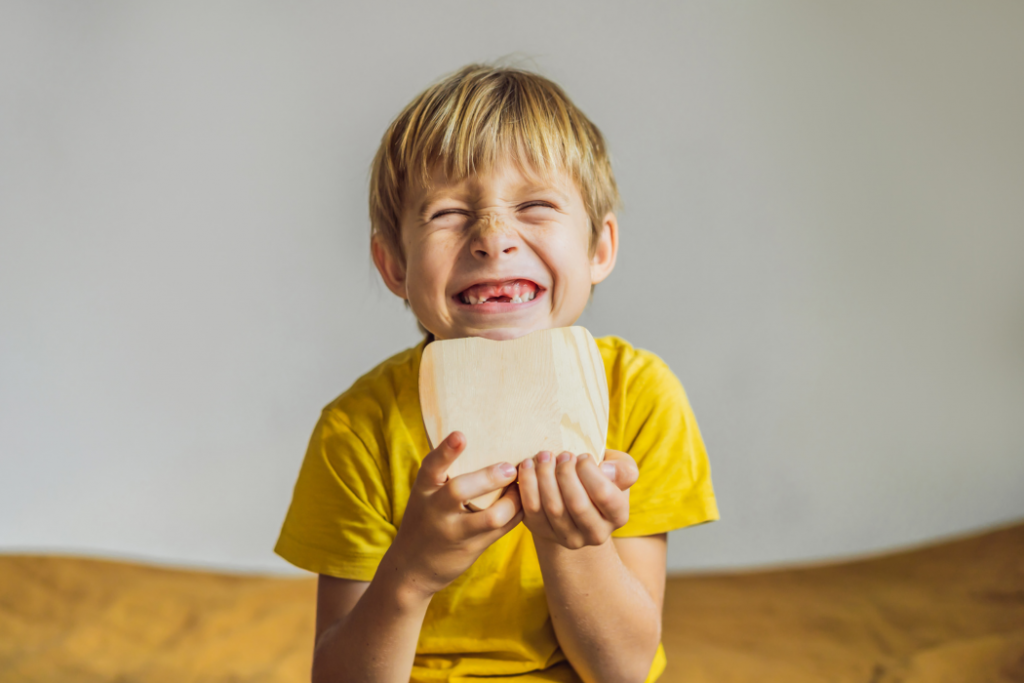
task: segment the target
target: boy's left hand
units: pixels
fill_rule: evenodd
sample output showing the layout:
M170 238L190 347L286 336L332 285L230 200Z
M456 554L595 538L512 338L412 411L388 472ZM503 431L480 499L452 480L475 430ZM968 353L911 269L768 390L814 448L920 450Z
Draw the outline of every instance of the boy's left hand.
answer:
M638 479L638 469L632 458L625 452L606 450L604 462L599 467L587 453L576 456L567 452L557 456L545 451L519 465L518 483L524 515L524 522L536 540L553 542L574 550L589 545L600 545L607 541L613 531L623 526L629 518L629 489Z

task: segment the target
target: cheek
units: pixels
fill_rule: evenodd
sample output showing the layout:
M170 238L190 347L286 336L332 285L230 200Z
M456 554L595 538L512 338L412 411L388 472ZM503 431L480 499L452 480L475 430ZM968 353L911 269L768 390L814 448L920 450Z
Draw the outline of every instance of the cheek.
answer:
M552 256L549 262L554 274L556 286L556 294L560 296L562 302L554 301L556 306L569 306L575 308L585 304L590 295L591 281L590 265L585 248L575 241L559 245L559 249L552 250Z
M425 239L419 243L410 245L407 262L407 287L411 299L429 300L444 296L445 287L454 264L454 250L450 239Z
M444 282L439 271L437 262L429 259L422 259L411 265L408 270L407 283L407 292L410 300L416 300L423 301L435 299L439 294L438 289L443 295Z

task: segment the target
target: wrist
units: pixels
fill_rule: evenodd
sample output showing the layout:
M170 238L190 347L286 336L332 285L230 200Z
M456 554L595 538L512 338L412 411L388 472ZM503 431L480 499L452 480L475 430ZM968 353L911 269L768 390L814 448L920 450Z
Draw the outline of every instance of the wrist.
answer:
M388 585L391 593L395 595L400 605L410 609L416 609L425 603L429 603L435 593L443 588L426 579L415 567L399 544L393 543L382 559L376 575Z
M614 547L610 536L604 542L598 545L588 545L575 549L567 547L557 540L539 537L534 537L535 548L539 558L558 560L584 562L590 561L592 557L604 555L609 549Z

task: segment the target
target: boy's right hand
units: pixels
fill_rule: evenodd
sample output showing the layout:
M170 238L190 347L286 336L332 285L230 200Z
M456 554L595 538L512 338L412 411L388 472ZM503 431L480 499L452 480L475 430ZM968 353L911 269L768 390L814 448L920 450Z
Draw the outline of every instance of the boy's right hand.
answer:
M463 503L492 491L506 487L516 480L517 468L508 463L501 463L449 479L446 472L465 447L467 441L461 432L453 432L424 458L411 492L404 516L391 549L396 553L396 559L415 589L429 595L438 592L457 578L495 541L516 526L524 517L517 487L510 487L502 497L487 509L473 512Z

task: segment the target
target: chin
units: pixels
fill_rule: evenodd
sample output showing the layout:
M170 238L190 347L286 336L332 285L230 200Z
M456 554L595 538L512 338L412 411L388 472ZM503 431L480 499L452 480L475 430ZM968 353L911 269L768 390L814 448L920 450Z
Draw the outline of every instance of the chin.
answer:
M502 341L516 339L535 330L523 330L519 328L498 328L496 329L486 330L472 336L498 341Z
M556 327L552 324L544 325L523 326L517 325L504 326L482 329L475 329L463 331L456 336L463 337L473 337L489 339L495 341L503 341L516 339L536 331Z

